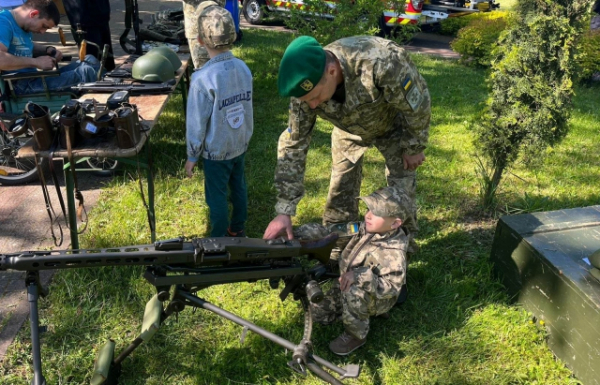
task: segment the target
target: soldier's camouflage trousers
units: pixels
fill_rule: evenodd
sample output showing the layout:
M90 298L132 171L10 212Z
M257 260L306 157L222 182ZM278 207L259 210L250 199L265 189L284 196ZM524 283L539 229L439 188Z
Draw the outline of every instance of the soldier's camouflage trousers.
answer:
M323 217L323 224L339 223L360 220L357 197L359 196L362 177L363 156L366 150L372 145L380 151L385 160L387 185L398 186L404 189L411 199L415 208L416 186L416 171L404 170L402 154L406 148L402 140L402 130L395 130L381 137L376 138L368 142L357 136L335 127L332 134L332 170L328 196ZM418 229L411 229L414 236ZM416 210L413 214L416 219Z
M377 300L356 285L352 285L348 292L341 292L338 281L336 281L331 288L325 295L323 300L317 304L311 303L312 316L314 321L327 325L332 323L337 320L340 316L347 332L360 339L365 339L369 331L369 317L386 313L393 307L396 301L396 297L383 300Z
M195 39L187 38L190 51L190 55L191 55L194 66L195 69L199 69L208 62L210 58L205 48L199 44L199 42Z

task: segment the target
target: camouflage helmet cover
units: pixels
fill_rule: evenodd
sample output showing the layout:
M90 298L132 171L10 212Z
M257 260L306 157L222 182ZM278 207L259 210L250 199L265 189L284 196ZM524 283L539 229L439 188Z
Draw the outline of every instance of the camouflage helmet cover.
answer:
M367 196L361 197L359 199L363 200L372 213L380 217L396 217L402 219L404 223L413 218L411 212L414 212L411 200L404 190L400 188L389 186L390 187L381 188Z
M207 47L214 48L228 46L234 43L236 39L236 34L235 25L231 13L226 9L214 4L210 4L204 7L199 13L198 24L198 28L199 36Z

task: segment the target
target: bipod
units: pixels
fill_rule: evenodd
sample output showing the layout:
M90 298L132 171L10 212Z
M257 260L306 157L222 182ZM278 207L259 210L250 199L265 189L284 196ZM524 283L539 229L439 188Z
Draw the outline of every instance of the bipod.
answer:
M311 353L312 344L310 341L310 335L312 331L312 319L306 296L302 300L305 311L305 324L304 337L299 345L297 345L248 321L210 303L186 291L181 287L177 287L173 297L183 300L185 305L204 309L210 311L239 325L244 327L243 337L248 329L249 330L293 352L293 360L287 364L294 370L302 375L306 375L306 368L325 382L335 385L344 385L341 381L345 378L357 378L360 372L359 365L348 365L343 369L330 362ZM320 367L324 367L340 375L340 379L336 378L328 372Z
M32 356L34 371L34 377L32 380L32 385L46 385L46 381L42 373L41 352L40 333L44 331L39 325L39 321L38 302L39 296L45 297L48 293L47 289L43 288L40 280L39 271L27 271L25 280L27 289L27 295L29 304L31 337L32 345Z

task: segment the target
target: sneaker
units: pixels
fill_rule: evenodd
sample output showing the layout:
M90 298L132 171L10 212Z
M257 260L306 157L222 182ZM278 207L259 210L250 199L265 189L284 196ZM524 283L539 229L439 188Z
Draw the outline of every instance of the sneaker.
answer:
M243 230L236 232L231 231L228 227L227 232L228 236L233 237L246 237L245 231Z
M332 352L338 355L344 356L349 354L355 350L362 346L366 343L366 338L362 339L358 339L345 331L343 333L329 344L329 347Z

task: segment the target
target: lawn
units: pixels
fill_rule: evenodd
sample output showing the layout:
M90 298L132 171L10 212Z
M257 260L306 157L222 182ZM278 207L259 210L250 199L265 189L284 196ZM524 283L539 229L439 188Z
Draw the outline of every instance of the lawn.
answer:
M600 94L596 88L577 88L570 135L534 167L526 168L520 163L507 176L499 192L500 207L491 214L480 211L475 155L469 126L487 96L484 70L465 67L454 61L418 55L412 56L431 88L433 115L426 163L418 170L418 196L421 251L411 259L408 272L409 301L391 311L389 319L374 319L367 345L345 359L328 352L327 343L342 331L342 326L316 326L313 337L315 353L341 366L352 362L363 366L360 379L346 381L355 384L576 384L569 369L555 359L547 346L545 328L511 300L494 276L488 259L497 218L502 214L567 208L597 204L600 167L599 116ZM95 354L107 338L115 339L119 352L139 334L145 304L153 294L153 287L142 278L142 267L62 271L56 274L47 299L41 301L41 322L49 328L42 338L44 372L49 384L89 384ZM286 367L291 355L276 345L251 333L240 345L241 328L207 312L185 310L177 319L169 318L154 339L125 360L121 384L321 384L313 375L305 379ZM247 157L250 220L246 229L250 237L260 237L274 214L275 192L272 183L278 135L287 127L287 101L276 94L277 64L293 35L252 29L244 31L244 40L233 52L248 64L254 75L255 132ZM151 137L156 176L157 238L207 235L207 208L204 201L202 169L191 179L184 178L185 128L179 95L172 98ZM90 217L89 229L81 241L86 248L148 243L150 237L133 167L109 181ZM206 299L294 342L302 337L302 311L294 301L280 302L278 293L262 282L213 287L201 293ZM330 124L319 120L309 154L305 184L308 190L293 220L297 224L320 220L327 192L330 169ZM31 381L30 332L26 326L19 334L0 369L0 384L22 384ZM366 152L363 194L385 184L383 160L376 150Z

